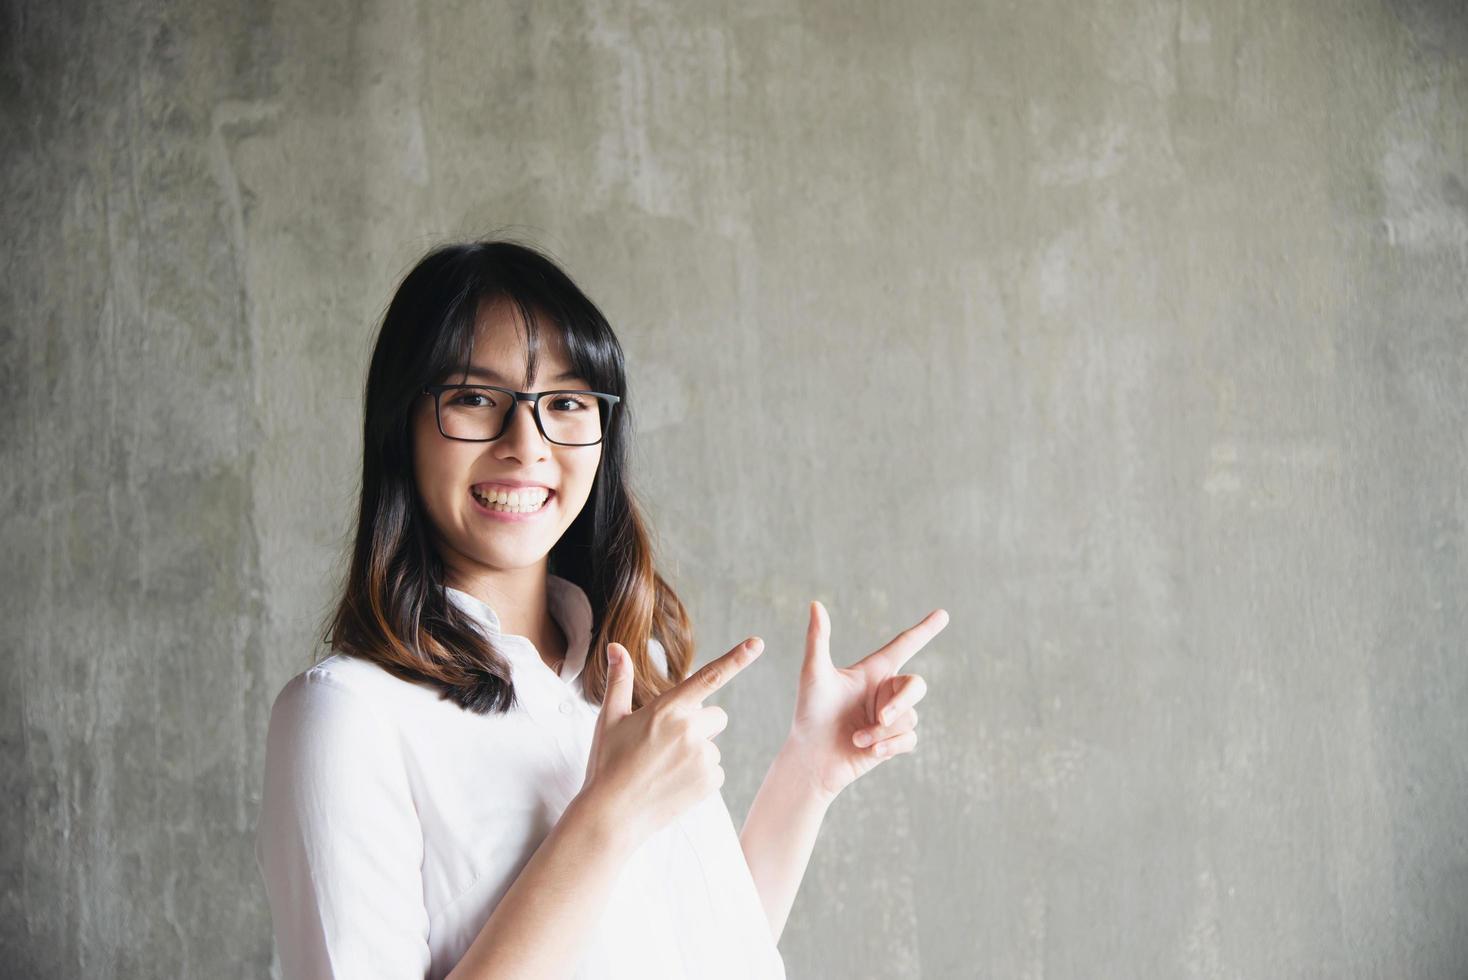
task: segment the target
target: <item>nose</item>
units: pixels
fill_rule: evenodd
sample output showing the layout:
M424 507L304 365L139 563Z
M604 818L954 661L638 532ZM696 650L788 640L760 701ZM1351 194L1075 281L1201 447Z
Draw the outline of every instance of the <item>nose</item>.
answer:
M511 409L505 432L493 443L500 458L515 459L522 463L545 458L549 451L549 444L540 433L535 421L533 403L519 400Z

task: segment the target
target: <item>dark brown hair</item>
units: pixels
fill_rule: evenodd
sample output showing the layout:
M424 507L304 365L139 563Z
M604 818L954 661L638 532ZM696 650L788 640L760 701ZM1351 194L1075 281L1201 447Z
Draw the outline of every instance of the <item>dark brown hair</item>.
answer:
M443 591L443 568L414 482L411 415L424 387L463 372L469 362L480 303L506 297L514 303L526 327L528 378L535 373L541 327L558 330L574 368L596 390L620 396L604 441L599 468L585 506L550 552L547 570L583 588L594 612L591 648L582 674L587 695L600 701L606 686L605 647L612 639L626 646L635 664L634 708L686 677L694 655L692 630L683 605L655 567L648 532L626 481L631 419L623 352L605 316L549 257L531 246L504 240L481 240L435 247L399 283L380 326L366 381L362 481L352 555L341 594L323 639L333 651L370 659L399 677L440 686L443 696L474 712L507 711L516 702L508 662ZM669 668L666 679L654 665L647 650L650 636L662 643Z

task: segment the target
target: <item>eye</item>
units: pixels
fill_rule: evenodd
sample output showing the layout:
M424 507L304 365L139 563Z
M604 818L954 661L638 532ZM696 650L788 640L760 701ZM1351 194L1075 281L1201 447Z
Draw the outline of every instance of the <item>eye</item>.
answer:
M588 396L561 394L551 399L550 406L553 411L575 412L585 410L591 407L592 398Z
M450 404L468 407L492 407L495 403L488 393L471 389L462 389L452 394Z

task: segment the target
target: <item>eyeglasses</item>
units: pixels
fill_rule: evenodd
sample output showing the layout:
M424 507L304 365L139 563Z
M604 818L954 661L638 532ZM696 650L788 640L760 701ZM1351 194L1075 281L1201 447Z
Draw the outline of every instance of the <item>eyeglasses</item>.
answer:
M534 420L542 436L551 443L572 446L595 445L604 439L615 406L621 399L617 395L583 390L556 390L540 392L523 392L487 385L429 385L422 391L434 398L437 423L441 436L462 441L483 442L496 440L506 431L512 410L521 401L532 402Z

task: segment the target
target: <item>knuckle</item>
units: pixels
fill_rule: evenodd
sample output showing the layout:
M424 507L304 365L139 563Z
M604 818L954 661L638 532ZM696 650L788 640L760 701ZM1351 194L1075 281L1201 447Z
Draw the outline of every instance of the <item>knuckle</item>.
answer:
M669 701L660 701L654 707L650 720L651 728L660 733L665 733L671 731L676 732L679 715L675 705Z

